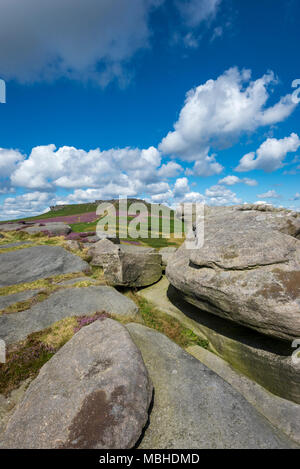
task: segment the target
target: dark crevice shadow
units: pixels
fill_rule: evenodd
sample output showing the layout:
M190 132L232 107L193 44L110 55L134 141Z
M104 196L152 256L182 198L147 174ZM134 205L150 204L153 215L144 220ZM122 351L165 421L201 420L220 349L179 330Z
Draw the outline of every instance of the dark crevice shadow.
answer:
M291 356L291 344L287 341L282 340L269 337L247 327L238 324L232 321L204 311L189 303L182 298L182 293L170 284L167 291L167 296L170 302L189 318L197 323L206 327L214 331L218 334L224 336L253 348L262 350L282 356Z
M152 410L154 405L155 393L155 389L153 388L152 398L149 406L148 413L148 419L146 423L138 440L132 449L138 449L150 424L150 418Z

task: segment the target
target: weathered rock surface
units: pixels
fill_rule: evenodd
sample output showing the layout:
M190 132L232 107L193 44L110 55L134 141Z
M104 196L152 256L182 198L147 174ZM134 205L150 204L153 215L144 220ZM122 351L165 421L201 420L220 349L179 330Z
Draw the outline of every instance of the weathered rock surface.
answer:
M25 246L29 244L33 244L29 241L23 241L25 242L21 242L9 243L0 245L0 249L15 248L13 247Z
M58 246L36 246L22 249L10 252L0 253L0 287L16 284L30 282L34 281L40 278L45 278L57 275L76 272L88 272L90 269L89 265L79 257Z
M73 251L80 250L81 246L80 248L80 243L78 241L74 240L67 240L66 242L66 246L69 250Z
M57 283L57 285L62 286L66 286L75 284L80 282L84 282L97 283L97 280L91 277L86 276L84 277L79 277L67 280Z
M64 223L60 222L54 222L52 223L40 224L36 224L33 226L26 228L22 229L22 231L29 233L27 234L45 233L57 236L65 235L69 234L72 230L70 226Z
M26 291L20 292L13 294L8 295L0 296L0 310L4 309L13 304L27 300L32 298L37 295L40 291L41 290L28 290Z
M88 255L91 256L91 260L90 264L96 266L103 266L103 255L109 253L117 253L119 249L119 245L115 244L109 240L108 239L104 239L97 242L91 246L88 250Z
M1 223L0 226L0 231L2 232L6 232L17 231L21 229L22 228L24 228L25 224L21 223Z
M154 283L160 279L162 274L161 255L154 250L156 249L133 246L120 245L118 251L103 254L102 260L105 278L109 285L115 285L133 287L140 287L150 285Z
M138 315L138 309L134 302L111 287L101 286L91 286L83 288L69 288L64 290L60 290L50 295L46 300L35 305L29 309L24 311L0 316L0 338L9 344L25 339L29 334L45 329L55 322L67 317L87 315L91 315L97 312L104 311L108 313L124 316L135 317Z
M261 414L248 403L245 398L221 378L162 334L138 324L129 324L127 327L134 341L140 349L155 390L153 407L150 417L150 422L139 448L148 449L165 449L180 448L184 449L201 448L289 448L295 445L282 433L274 429Z
M237 370L258 383L272 393L283 398L300 404L300 364L293 363L291 355L293 350L290 343L260 334L256 331L197 308L184 300L182 293L177 291L164 276L158 283L147 288L140 290L138 294L154 304L159 309L175 318L197 335L208 341L209 350L226 361Z
M195 228L196 248L187 250L183 245L172 258L172 263L167 266L166 273L170 283L183 293L186 300L204 310L247 326L267 335L289 340L300 336L300 242L296 238L300 224L300 215L286 211L277 211L243 210L239 207L207 208L204 227L205 231L204 245L197 246L197 241L201 239L202 220L197 220Z
M162 264L163 266L167 266L168 262L172 259L172 257L177 250L177 248L175 247L164 247L159 250L160 255L161 253L162 259Z
M224 360L213 353L199 346L195 345L188 348L187 351L209 368L219 375L235 389L244 396L246 400L262 414L275 427L279 429L295 442L300 444L300 405L271 394L258 384L254 382L235 370Z
M38 376L30 385L22 401L9 421L1 442L1 448L68 448L123 449L132 448L139 438L148 417L148 409L152 396L152 385L140 353L132 341L125 327L109 318L84 327L43 366Z

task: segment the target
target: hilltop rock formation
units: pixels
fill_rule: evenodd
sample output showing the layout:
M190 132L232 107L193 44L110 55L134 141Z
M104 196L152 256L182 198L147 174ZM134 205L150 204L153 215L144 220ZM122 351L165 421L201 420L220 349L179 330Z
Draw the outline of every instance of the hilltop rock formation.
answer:
M232 207L207 208L204 219L198 219L194 225L194 249L186 249L185 244L176 252L166 270L167 276L171 284L182 293L185 299L201 309L254 329L264 334L283 339L291 340L300 336L300 243L297 238L300 232L300 214L288 211L264 208L236 206ZM201 237L204 226L204 244L201 246Z
M124 326L109 319L103 319L83 328L43 366L37 378L32 382L27 390L24 398L9 421L0 444L1 448L34 448L38 449L53 448L125 449L133 447L139 438L148 418L148 410L152 396L152 385L141 355Z

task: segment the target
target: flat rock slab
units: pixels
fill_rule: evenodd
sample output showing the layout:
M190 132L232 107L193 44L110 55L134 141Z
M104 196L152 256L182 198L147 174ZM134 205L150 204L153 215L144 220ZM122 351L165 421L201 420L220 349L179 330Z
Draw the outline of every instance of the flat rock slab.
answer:
M31 290L20 292L13 294L2 296L0 296L0 310L4 309L13 304L30 299L37 295L40 291L40 290L35 289L37 290Z
M291 344L265 336L255 331L199 309L183 299L182 294L169 284L164 276L160 281L150 287L139 290L138 295L144 298L162 311L176 318L184 326L209 343L209 350L221 357L238 370L253 381L257 382L271 393L294 402L300 404L300 363L293 363L291 353Z
M20 229L25 227L25 225L21 223L6 223L4 224L0 224L0 231L5 232L9 232L16 231L20 230Z
M4 249L16 247L23 246L30 244L32 244L32 242L28 241L27 242L23 241L25 242L20 242L4 244L0 245L0 249Z
M51 222L53 223L43 224L35 224L34 226L22 229L22 231L26 232L29 234L43 233L60 236L61 235L68 235L72 230L70 226L64 223L57 223Z
M266 417L269 422L277 428L283 431L286 435L300 445L300 405L271 394L258 384L234 370L227 362L213 353L199 346L195 345L188 348L187 351L201 362L220 376L241 394L244 396L247 401L257 409L260 413Z
M132 448L139 438L148 418L148 410L152 395L152 385L141 355L124 326L110 319L103 319L83 328L43 366L37 378L32 382L27 390L24 398L9 421L0 444L1 448L35 448L39 449L70 448L95 449L125 449Z
M110 314L133 317L138 316L138 309L134 302L111 287L103 286L92 286L81 288L71 288L58 291L49 296L46 300L35 305L29 309L21 312L0 316L0 338L9 344L25 339L30 334L45 329L55 322L67 317L76 316L91 315L97 312L105 311Z
M1 259L0 268L0 287L23 283L32 282L38 279L70 273L81 272L86 272L90 270L89 265L79 257L58 246L35 246L10 252L2 253L0 259Z
M197 448L201 449L246 448L287 448L298 447L282 433L274 429L263 416L247 402L245 398L220 377L163 335L153 330L138 324L129 324L127 327L134 341L141 351L155 390L153 407L150 417L150 422L139 448L148 449L190 449Z

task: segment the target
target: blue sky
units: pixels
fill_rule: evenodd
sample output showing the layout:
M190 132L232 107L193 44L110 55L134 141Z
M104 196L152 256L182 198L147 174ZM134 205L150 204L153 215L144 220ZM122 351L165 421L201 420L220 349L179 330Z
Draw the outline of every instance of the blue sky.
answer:
M300 105L300 82L292 89L292 82L300 78L299 55L299 27L300 5L298 0L130 0L65 0L63 9L59 0L22 0L0 0L0 78L5 80L7 92L6 103L0 105L0 219L12 219L38 213L57 203L75 203L122 196L140 196L154 202L162 202L173 205L180 201L197 201L220 205L261 201L300 210Z

